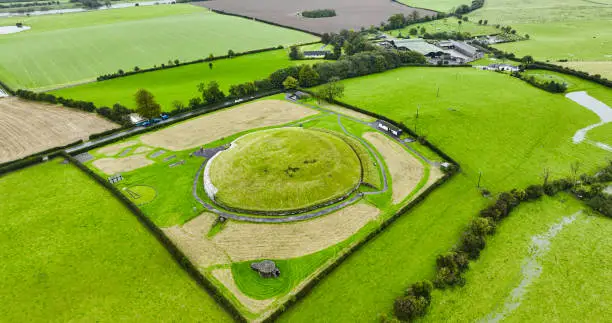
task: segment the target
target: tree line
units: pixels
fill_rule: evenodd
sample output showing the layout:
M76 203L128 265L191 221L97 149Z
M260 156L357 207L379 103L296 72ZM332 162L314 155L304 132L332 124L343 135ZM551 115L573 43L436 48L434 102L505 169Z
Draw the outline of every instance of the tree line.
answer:
M337 16L335 10L331 9L316 9L318 10L302 11L301 14L302 16L308 18L321 18Z
M603 215L612 218L612 197L603 192L608 182L612 181L612 160L608 165L594 175L583 174L578 177L579 163L570 164L571 177L549 181L549 170L545 169L544 183L529 186L525 189L515 189L499 194L495 202L481 210L477 218L473 219L463 232L456 247L445 253L438 255L436 259L436 273L433 281L425 280L411 285L402 296L397 297L394 303L394 313L397 318L404 321L411 321L426 314L430 301L430 292L433 287L443 289L454 286L462 286L466 283L463 275L469 268L469 262L479 258L481 251L485 248L487 237L494 234L498 225L511 214L512 210L524 202L536 201L545 195L553 196L560 192L569 192Z

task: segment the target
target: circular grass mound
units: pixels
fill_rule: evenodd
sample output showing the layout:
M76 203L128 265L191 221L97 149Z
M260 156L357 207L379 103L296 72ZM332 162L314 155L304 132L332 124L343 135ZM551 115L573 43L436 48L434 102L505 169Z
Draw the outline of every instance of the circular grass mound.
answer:
M333 134L300 128L282 128L256 132L244 136L236 140L229 149L218 154L211 162L209 173L209 179L215 190L214 201L227 208L243 211L266 213L289 213L293 211L301 211L323 205L342 198L353 191L361 182L361 166L357 155L347 143Z
M124 191L130 200L132 200L136 205L140 206L148 203L155 199L156 195L157 195L156 190L152 187L144 185L137 185L123 188Z

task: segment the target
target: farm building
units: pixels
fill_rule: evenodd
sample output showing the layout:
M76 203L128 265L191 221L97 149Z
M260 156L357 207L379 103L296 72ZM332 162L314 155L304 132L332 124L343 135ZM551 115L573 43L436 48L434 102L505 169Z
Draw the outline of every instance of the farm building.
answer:
M452 40L448 40L446 41L442 41L437 44L440 48L450 52L450 53L455 52L455 56L457 53L464 56L470 60L473 60L482 57L482 52L475 47L465 42L458 41Z
M304 58L315 59L327 57L325 56L332 53L331 52L327 50L316 50L314 51L303 51L303 54Z
M403 131L399 128L382 120L377 120L376 123L376 127L381 130L392 135L396 137L400 137Z

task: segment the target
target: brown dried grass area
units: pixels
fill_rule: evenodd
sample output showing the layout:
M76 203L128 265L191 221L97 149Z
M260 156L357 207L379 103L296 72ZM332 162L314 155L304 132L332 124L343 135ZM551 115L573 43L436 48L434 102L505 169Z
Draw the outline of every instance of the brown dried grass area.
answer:
M363 135L364 138L374 145L385 161L390 174L391 174L392 199L395 204L400 202L413 191L420 181L424 174L424 167L421 162L398 143L382 134L377 132L368 132Z
M143 155L133 155L128 157L120 158L103 158L95 160L92 164L106 174L110 175L122 172L127 172L153 164L154 162L148 159Z
M206 237L216 218L216 215L209 213L204 213L179 227L179 225L167 228L161 228L164 232L185 254L191 261L201 268L205 268L213 265L230 263L229 259L222 249Z
M139 144L139 140L132 140L124 142L109 145L102 148L98 149L97 153L107 156L113 156L118 154L126 148Z
M423 9L418 9L386 0L311 0L307 1L293 0L217 0L194 3L197 5L254 18L317 33L338 32L343 29L358 30L362 27L379 26L381 21L385 21L394 14L401 13L408 16L415 11L422 17L428 15L435 15L434 11ZM335 10L337 15L333 17L323 18L304 18L296 14L299 12L327 8Z
M6 162L24 157L54 147L63 146L81 139L86 140L91 134L98 133L119 127L119 126L94 114L53 105L27 101L12 97L0 98L0 163Z
M321 107L323 108L337 113L363 121L370 122L376 121L376 118L374 118L365 114L352 110L335 105L330 104L326 103L321 103Z
M568 62L559 62L558 64L562 66L586 72L592 74L598 74L605 78L612 79L612 61L572 61Z
M147 145L178 151L196 147L234 134L256 128L281 125L296 120L317 114L317 111L295 104L278 100L263 100L242 105L235 108L227 109L184 122L159 131L141 136L140 140Z
M257 300L249 297L240 291L233 278L231 269L215 269L210 273L218 280L236 297L241 304L254 313L258 313L264 310L274 302L274 299L261 300Z
M247 223L230 221L225 228L212 239L217 246L223 246L230 259L235 262L266 258L271 259L282 259L299 257L319 251L343 241L353 235L369 222L377 219L380 211L371 205L361 203L346 207L334 213L324 216L305 221L281 224L265 224Z

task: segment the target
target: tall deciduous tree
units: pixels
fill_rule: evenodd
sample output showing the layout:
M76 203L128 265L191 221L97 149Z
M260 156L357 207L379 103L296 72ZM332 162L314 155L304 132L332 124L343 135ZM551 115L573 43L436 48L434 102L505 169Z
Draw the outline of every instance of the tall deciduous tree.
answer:
M299 72L298 77L300 85L304 87L310 87L319 84L319 75L310 65L306 64L307 65L303 65Z
M288 76L283 83L283 87L288 90L292 90L297 88L299 84L297 80L291 76Z
M161 107L155 100L154 96L148 91L144 89L139 89L135 95L136 106L137 106L136 112L143 117L149 119L160 115L161 111Z
M317 92L317 96L324 99L329 101L333 101L334 99L342 97L344 94L344 85L340 83L338 77L331 77L329 82L320 87Z

